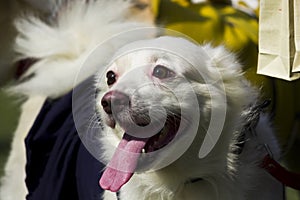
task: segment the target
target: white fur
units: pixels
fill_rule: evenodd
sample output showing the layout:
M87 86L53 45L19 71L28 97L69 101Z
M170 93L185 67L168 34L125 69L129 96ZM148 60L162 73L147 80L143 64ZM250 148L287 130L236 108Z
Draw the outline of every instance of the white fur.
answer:
M46 96L57 97L71 90L75 85L94 73L99 66L104 65L113 52L119 47L133 40L149 37L152 34L124 34L106 43L106 41L124 32L150 26L143 24L127 20L129 13L130 5L129 1L124 1L120 0L112 2L104 1L91 1L88 3L82 0L78 0L62 8L54 22L46 22L34 16L27 16L16 20L16 27L19 33L16 39L15 50L19 55L17 59L32 58L39 60L23 75L22 79L35 73L34 77L13 87L12 91L17 93L34 94L42 94ZM103 50L101 56L97 61L97 65L93 65L80 74L75 84L75 79L80 71L82 66L87 58L97 46L103 44Z
M173 95L165 91L164 88L169 88L175 93L184 98L188 95L187 88L191 85L199 101L201 116L200 122L194 122L193 119L188 119L190 124L199 123L197 134L190 148L178 159L164 168L150 172L140 173L135 173L128 183L120 189L121 200L147 200L151 199L176 200L196 200L200 199L211 200L277 200L282 199L281 184L277 182L258 166L267 152L263 147L266 143L270 148L275 158L279 158L279 149L267 116L262 113L255 132L247 133L245 146L241 154L237 155L233 150L236 149L237 139L241 132L245 122L244 117L249 115L249 109L251 105L255 105L259 100L258 91L249 84L242 75L241 68L234 56L227 52L223 47L213 48L209 46L198 46L181 38L163 37L157 39L142 41L130 44L118 51L107 70L113 70L117 75L117 81L109 88L104 81L97 84L101 91L96 102L101 102L101 98L109 91L121 91L136 100L131 102L131 106L140 105L154 105L159 102L168 109L176 106ZM198 153L209 123L208 112L212 109L221 109L222 106L226 106L226 117L220 138L212 150L206 157L199 159ZM116 128L104 126L104 137L100 138L104 149L103 158L108 163L114 152L110 145L118 142L124 131L117 123ZM157 64L162 64L175 72L176 76L163 80L159 80L151 75L151 71ZM160 157L152 162L156 163L164 162L166 157L171 156L182 143L179 138L174 147L166 148L165 157ZM185 101L181 105L192 113L195 108L190 105L187 97ZM107 121L110 116L103 111L100 104L98 105L103 121ZM122 123L127 123L128 117L122 111L118 114ZM219 98L222 91L222 84L225 88L226 94L226 103ZM186 183L192 178L201 178L204 180L194 183ZM114 199L114 195L106 192L105 199ZM154 82L143 87L143 90L138 90L142 84ZM200 78L196 71L200 71L206 78ZM183 82L185 77L190 82ZM187 130L184 134L190 134Z

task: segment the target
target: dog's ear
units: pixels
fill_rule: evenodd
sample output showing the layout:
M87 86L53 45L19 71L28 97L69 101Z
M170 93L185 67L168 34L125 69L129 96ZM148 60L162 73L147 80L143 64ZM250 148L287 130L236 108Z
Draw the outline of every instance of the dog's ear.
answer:
M240 115L246 107L256 102L258 95L258 90L255 89L243 75L242 66L238 61L235 55L227 50L222 46L214 47L207 45L202 47L208 57L205 63L210 76L204 77L205 83L207 86L207 92L210 99L211 120L209 127L214 127L213 131L211 135L206 135L199 151L199 157L202 158L206 156L214 147L222 131L216 131L222 122L226 123L226 126L231 127L235 127L238 120L226 121L221 121L230 115L240 119ZM198 90L203 91L202 87L199 83ZM214 140L210 139L214 137Z
M207 64L208 69L211 73L213 78L216 83L218 82L220 84L214 84L218 87L217 85L221 85L224 87L225 93L227 97L227 105L234 105L238 108L246 107L255 102L258 98L259 90L250 83L246 78L243 71L243 66L239 62L236 55L234 53L230 52L223 46L213 47L207 45L203 47L210 57L210 59ZM218 88L221 89L221 87Z
M227 94L226 95L233 98L239 99L241 103L234 102L238 104L242 103L246 105L255 100L252 98L256 98L258 94L257 88L253 87L249 81L248 81L244 75L243 68L242 64L239 61L237 55L229 51L223 46L214 47L207 45L202 48L207 52L207 53L210 58L207 63L207 67L212 77L213 81L217 82L221 81L225 88Z
M212 69L217 69L220 74L221 74L224 81L228 80L229 79L235 78L235 79L243 75L242 70L242 66L238 61L237 56L233 53L229 52L224 46L213 47L209 45L207 45L202 48L207 52L208 56L209 55L210 59L208 63L208 70L212 72Z
M185 59L193 66L185 71L184 75L188 77L191 80L195 81L199 83L212 83L220 80L221 79L226 82L234 79L243 78L242 66L238 61L236 55L228 51L224 46L220 46L214 47L208 44L204 45L198 45L200 46L193 45L189 45L190 49L190 53L195 55L185 55Z

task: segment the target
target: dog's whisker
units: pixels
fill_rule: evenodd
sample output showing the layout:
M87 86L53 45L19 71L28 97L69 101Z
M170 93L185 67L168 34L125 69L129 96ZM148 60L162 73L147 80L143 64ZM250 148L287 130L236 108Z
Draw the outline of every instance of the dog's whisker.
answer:
M93 129L97 128L95 129L101 128L101 127L98 114L96 113L94 113L90 118L88 121L89 121L89 124L87 125L88 129Z

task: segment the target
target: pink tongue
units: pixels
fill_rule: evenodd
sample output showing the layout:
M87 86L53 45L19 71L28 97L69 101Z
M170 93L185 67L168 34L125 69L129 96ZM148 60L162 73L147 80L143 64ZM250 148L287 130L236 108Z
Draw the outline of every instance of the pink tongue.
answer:
M125 133L116 150L112 158L102 176L99 182L100 185L103 189L112 191L113 192L117 192L123 185L129 181L133 174L135 170L139 156L147 141L147 138L136 138Z

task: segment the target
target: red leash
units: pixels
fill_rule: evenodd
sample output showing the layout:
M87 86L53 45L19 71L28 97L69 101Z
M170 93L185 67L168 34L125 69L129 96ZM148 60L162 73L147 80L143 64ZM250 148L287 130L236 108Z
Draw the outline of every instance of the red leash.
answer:
M300 174L294 173L287 170L283 167L269 155L266 155L263 160L261 167L265 169L266 171L283 184L294 189L299 190L300 190Z

